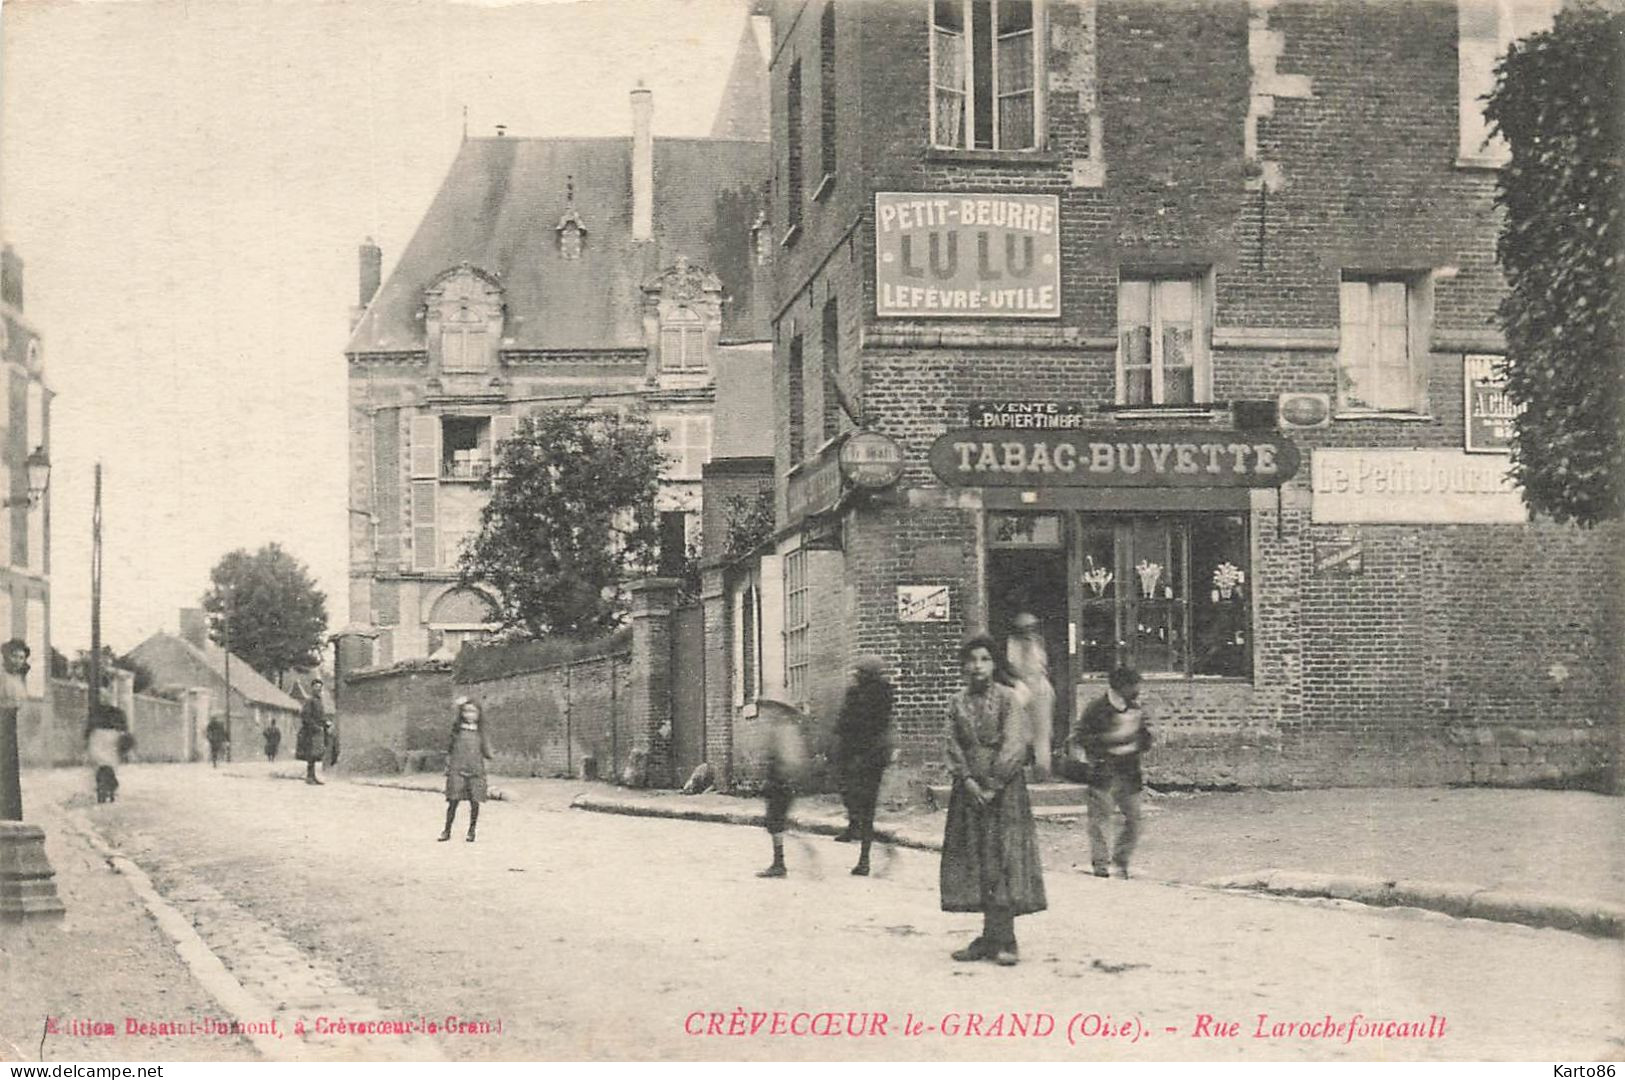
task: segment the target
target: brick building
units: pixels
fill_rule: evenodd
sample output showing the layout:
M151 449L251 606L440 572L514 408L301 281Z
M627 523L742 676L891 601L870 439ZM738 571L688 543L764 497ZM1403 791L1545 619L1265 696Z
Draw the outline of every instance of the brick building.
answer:
M369 243L361 248L361 311L346 349L350 379L351 622L378 630L371 655L346 657L347 668L455 652L462 641L483 636L493 627L491 596L457 584L455 565L464 540L477 531L494 449L528 410L586 402L606 410L644 409L672 436L665 446L672 463L658 500L665 551L680 555L700 544L700 471L710 456L717 371L724 363L770 364L766 314L770 284L760 228L770 155L766 141L766 18L745 16L739 48L709 138L655 138L651 91L631 92L631 138L468 138L398 264L380 287L381 254Z
M1479 104L1495 55L1550 14L1529 3L1148 3L1143 0L783 0L774 7L772 55L776 540L727 576L736 599L730 652L752 683L711 704L714 726L750 720L753 694L781 695L831 717L853 654L880 653L898 680L905 762L929 774L941 769L940 711L959 682L955 646L973 628L1004 635L1021 610L1041 618L1063 718L1123 662L1143 670L1161 722L1150 774L1162 782L1273 784L1585 781L1610 770L1617 754L1618 534L1529 521L1504 474L1505 403L1497 388L1495 169L1505 150L1487 142ZM867 451L900 450L900 480L870 491L843 477L841 451L861 429ZM754 626L742 631L738 598L752 587Z
M0 509L0 551L7 553L0 570L0 641L22 637L30 646L32 665L26 684L29 702L19 713L20 753L25 761L50 761L53 719L47 680L50 670L50 494L47 488L39 502L31 504L26 459L37 450L49 451L50 391L45 383L41 335L24 314L24 262L8 244L0 252L0 378L0 463L4 469L3 495L8 505Z

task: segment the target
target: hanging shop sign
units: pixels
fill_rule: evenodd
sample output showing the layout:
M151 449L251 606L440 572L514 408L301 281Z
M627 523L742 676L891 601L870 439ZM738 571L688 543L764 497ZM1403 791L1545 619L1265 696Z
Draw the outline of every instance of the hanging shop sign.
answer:
M1193 487L1278 487L1296 473L1301 455L1294 444L1278 434L1206 431L1133 429L1084 429L1046 433L1007 432L982 429L951 431L936 439L929 454L934 473L947 484L963 486Z
M1509 476L1505 459L1473 456L1458 450L1400 450L1316 449L1311 457L1312 519L1315 523L1442 524L1523 523L1529 517L1518 491Z
M864 432L853 433L842 444L839 453L840 471L854 487L869 490L883 489L894 485L902 475L904 464L902 448L895 440L876 432Z
M900 623L941 623L949 621L950 601L949 585L903 585L897 586L897 618Z
M1085 425L1087 413L1081 402L1019 400L1015 401L978 401L971 402L968 408L968 423L971 428L1057 430L1075 429Z
M838 505L844 490L840 460L836 454L827 453L818 459L806 463L787 478L786 507L789 519L794 521L832 509Z
M1061 315L1058 196L1051 195L876 192L875 201L877 316L1056 319Z
M1510 453L1513 420L1519 411L1507 397L1504 373L1500 368L1505 358L1492 355L1465 355L1464 360L1464 450L1470 453Z

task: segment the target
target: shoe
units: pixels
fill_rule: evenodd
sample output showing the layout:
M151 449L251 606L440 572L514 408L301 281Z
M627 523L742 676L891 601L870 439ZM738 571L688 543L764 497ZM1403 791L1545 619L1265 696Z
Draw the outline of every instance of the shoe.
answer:
M476 842L476 831L471 827L466 836L466 842L471 843Z
M775 864L765 869L757 872L755 876L759 878L782 878L787 876L787 870L785 866L781 864Z
M837 835L833 838L836 843L852 843L857 841L858 837L850 829Z
M1108 868L1105 864L1098 864L1092 867L1093 875L1100 878L1107 878L1110 876Z
M997 965L1006 967L1015 966L1019 963L1019 953L1014 945L1000 946L992 957L992 961Z
M850 870L852 876L870 876L870 867L868 861L861 861Z
M956 951L951 954L952 959L959 962L970 962L985 959L992 955L992 948L983 938L978 937L964 948Z
M1126 864L1115 864L1116 876L1121 879L1128 879L1130 875Z
M451 836L450 830L449 828L442 831L442 833L437 838L439 842L446 842L450 840Z

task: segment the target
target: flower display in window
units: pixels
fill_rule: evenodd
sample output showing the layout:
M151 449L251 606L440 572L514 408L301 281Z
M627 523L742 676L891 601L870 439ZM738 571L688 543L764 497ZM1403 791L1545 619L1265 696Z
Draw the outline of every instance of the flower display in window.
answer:
M1092 556L1086 556L1089 569L1082 575L1082 580L1090 588L1097 599L1102 597L1107 587L1114 579L1114 574L1104 566L1096 566Z
M1221 599L1228 600L1232 598L1238 586L1244 584L1246 579L1245 572L1230 562L1223 562L1213 572L1213 581L1216 588L1214 599Z
M1163 571L1163 566L1159 563L1142 560L1134 567L1140 580L1143 596L1148 599L1155 597L1157 586Z

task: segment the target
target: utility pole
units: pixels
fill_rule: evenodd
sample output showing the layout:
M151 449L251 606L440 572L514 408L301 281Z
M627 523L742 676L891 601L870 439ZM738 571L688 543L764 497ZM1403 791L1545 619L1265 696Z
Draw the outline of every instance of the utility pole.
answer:
M94 727L100 702L101 674L100 670L101 636L100 616L102 567L102 465L97 461L94 472L94 496L92 524L91 593L91 646L89 662L87 693L87 727Z

